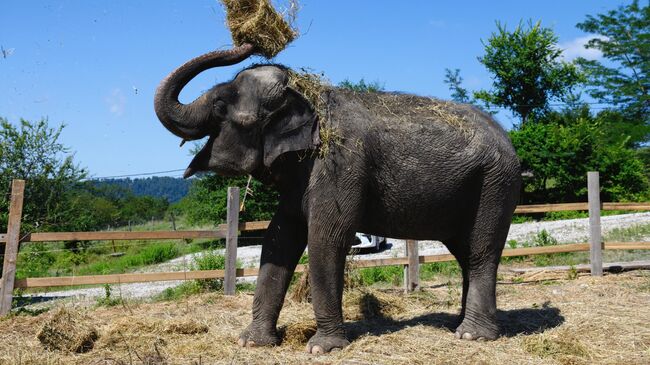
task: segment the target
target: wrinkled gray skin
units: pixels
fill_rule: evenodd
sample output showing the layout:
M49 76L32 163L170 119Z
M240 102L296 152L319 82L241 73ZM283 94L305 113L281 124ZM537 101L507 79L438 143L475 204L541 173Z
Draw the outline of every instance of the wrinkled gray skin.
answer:
M239 345L244 346L276 345L282 342L275 327L292 274L305 247L309 245L311 292L318 329L307 345L307 352L320 353L342 348L349 344L343 327L342 298L345 259L357 231L388 237L443 241L462 267L463 282L462 309L456 336L463 339L494 339L498 336L495 290L497 268L520 187L520 170L518 160L505 132L489 116L470 106L447 104L465 119L461 128L437 119L435 115L409 110L381 111L381 107L365 101L364 97L333 88L323 95L329 108L328 124L341 138L325 157L317 157L319 121L310 103L289 86L286 68L274 65L259 66L241 71L232 81L217 85L192 103L185 105L178 103L178 92L195 76L207 68L237 63L251 55L252 47L245 46L229 51L212 52L190 61L169 75L157 89L155 104L156 113L166 128L183 139L191 140L209 136L208 144L195 156L185 175L208 170L227 175L251 175L276 187L280 195L279 206L266 233L262 251L260 271L254 298L252 323L240 334ZM403 99L429 100L405 95Z

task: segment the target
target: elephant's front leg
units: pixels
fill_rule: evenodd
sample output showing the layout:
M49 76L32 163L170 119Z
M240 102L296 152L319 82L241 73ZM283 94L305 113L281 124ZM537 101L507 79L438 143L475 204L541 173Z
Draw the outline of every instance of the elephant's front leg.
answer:
M354 234L349 221L340 221L346 217L339 217L339 219L330 221L323 220L324 225L310 223L309 242L309 255L310 259L309 266L312 301L317 323L317 332L309 341L306 348L307 352L314 354L329 352L335 349L341 349L349 345L343 326L342 301L346 255L353 240Z
M252 309L253 315L252 323L241 333L238 342L240 346L252 346L279 345L281 341L276 328L278 317L284 301L285 295L296 266L307 244L307 225L298 218L290 217L280 209L273 218L266 232L263 245L259 272Z

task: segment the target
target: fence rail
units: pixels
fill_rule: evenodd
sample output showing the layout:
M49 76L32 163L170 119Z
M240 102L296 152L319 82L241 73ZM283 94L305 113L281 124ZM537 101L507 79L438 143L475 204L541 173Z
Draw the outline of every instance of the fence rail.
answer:
M248 222L238 223L238 188L230 188L228 194L228 223L219 225L216 230L198 231L147 231L133 232L121 231L99 232L55 232L33 233L20 236L20 226L24 181L14 179L9 217L8 232L0 235L0 242L6 243L3 272L0 284L0 315L7 314L10 310L13 288L28 288L125 283L203 279L224 279L225 294L234 294L235 277L258 276L259 268L235 269L238 232L267 229L269 221ZM15 279L16 265L16 255L20 242L40 242L112 240L211 239L226 238L226 270L202 270L171 272L141 273ZM650 203L630 203L610 202L600 203L598 193L598 173L588 173L589 202L578 203L523 205L516 208L515 213L521 214L584 210L590 210L590 242L538 247L504 249L503 253L504 257L589 251L592 275L602 275L602 262L599 258L602 250L650 250L650 242L602 242L600 236L600 210L622 210L627 211L650 210ZM415 290L419 285L419 264L449 261L456 260L451 254L429 255L419 256L417 248L417 242L408 240L407 244L406 255L402 257L367 260L354 260L354 266L358 268L399 265L405 268L405 286L407 290ZM306 269L306 265L298 265L295 272L301 272Z

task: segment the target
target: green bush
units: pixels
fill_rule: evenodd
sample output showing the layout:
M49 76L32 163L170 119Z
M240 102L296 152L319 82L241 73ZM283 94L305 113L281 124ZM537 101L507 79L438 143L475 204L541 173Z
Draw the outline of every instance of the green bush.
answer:
M460 275L461 271L459 264L455 261L449 261L445 262L438 262L420 265L420 278L423 280L430 280L438 276L451 276Z
M394 285L401 285L403 278L403 268L400 266L384 266L382 267L375 267L358 269L357 273L362 285L368 286L377 283L386 283Z
M56 260L55 256L45 244L41 242L36 242L25 245L23 249L19 254L16 266L16 278L40 277L49 276L49 270Z

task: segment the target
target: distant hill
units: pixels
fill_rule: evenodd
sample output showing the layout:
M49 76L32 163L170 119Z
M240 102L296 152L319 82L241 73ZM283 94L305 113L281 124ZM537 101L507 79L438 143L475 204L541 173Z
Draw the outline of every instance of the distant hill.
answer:
M186 195L192 182L181 178L167 177L156 177L138 178L133 179L129 178L96 180L92 182L100 187L104 185L111 185L126 189L137 196L149 196L166 198L171 203L177 202Z

